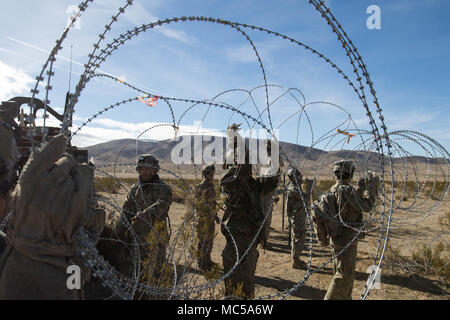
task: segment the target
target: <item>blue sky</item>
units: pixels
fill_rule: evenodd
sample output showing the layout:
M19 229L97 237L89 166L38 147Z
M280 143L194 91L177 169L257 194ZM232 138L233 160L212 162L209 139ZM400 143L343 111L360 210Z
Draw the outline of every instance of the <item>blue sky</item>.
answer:
M448 18L450 2L443 0L392 0L388 1L342 0L328 0L330 8L356 46L368 67L389 131L405 129L420 131L434 138L448 149L450 145L450 80L450 22ZM252 48L242 35L228 27L210 23L187 22L171 24L151 30L129 41L99 67L104 72L120 77L155 95L198 100L207 100L228 89L250 90L264 83L261 70ZM269 84L278 85L269 90L273 128L280 128L280 140L308 145L336 126L344 129L348 127L369 128L365 111L351 88L329 65L304 49L285 40L253 30L245 29L258 50ZM354 75L343 50L335 36L316 10L305 0L263 1L250 0L232 1L205 0L201 1L160 0L152 1L139 0L130 8L108 34L103 45L127 30L160 19L185 16L208 16L259 26L287 35L323 53L354 80ZM70 6L78 3L71 1L40 0L36 1L16 0L3 4L0 14L0 99L5 100L20 95L28 95L36 76L58 37L62 34L70 14ZM50 98L52 107L62 108L69 81L71 46L73 54L71 89L75 87L93 44L109 20L126 1L118 0L99 0L93 2L81 18L79 28L71 30L56 63L56 73ZM84 146L118 138L133 138L156 123L170 123L172 118L167 106L160 100L154 109L137 102L129 103L104 114L74 138L74 143ZM96 79L89 82L76 108L74 125L79 126L82 121L105 107L138 94L118 83L104 79ZM193 123L203 119L203 132L221 135L230 122L246 122L230 111L214 108L207 112L207 106L196 106L180 121L182 134L197 131ZM234 106L256 118L266 106L264 89L255 89L252 100L242 90L221 95L216 101ZM381 30L369 30L366 25L368 5L378 5L381 10ZM311 104L307 109L309 120L304 116L288 118L299 110L299 104L325 101L340 106L350 113L353 123L349 123L347 113L328 104ZM316 144L319 148L358 148L356 140L344 146L342 138ZM169 138L174 134L169 126L150 130L144 137L154 139ZM173 103L173 109L177 121L189 105L183 103ZM411 152L420 153L418 148L411 144ZM269 125L266 111L261 120Z

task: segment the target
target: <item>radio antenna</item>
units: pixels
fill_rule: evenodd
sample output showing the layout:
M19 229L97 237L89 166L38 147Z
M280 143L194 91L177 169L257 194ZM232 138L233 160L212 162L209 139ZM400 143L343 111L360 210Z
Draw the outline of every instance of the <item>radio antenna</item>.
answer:
M70 94L71 86L71 82L72 66L72 57L73 45L71 45L70 60L70 66L69 81L69 86L68 91Z

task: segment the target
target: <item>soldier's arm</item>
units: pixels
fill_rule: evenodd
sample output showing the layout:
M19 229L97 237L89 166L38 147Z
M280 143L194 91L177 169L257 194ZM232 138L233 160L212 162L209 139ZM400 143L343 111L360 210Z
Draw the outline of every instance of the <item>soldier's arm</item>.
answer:
M205 196L208 203L208 206L215 209L217 204L216 201L216 192L214 186L212 186L206 190Z
M131 219L137 212L136 211L134 199L133 193L134 195L134 187L133 187L128 194L126 199L122 207L122 213L127 219Z
M340 197L342 197L342 203L345 205L349 205L357 211L362 211L367 212L372 210L374 205L374 199L370 199L369 197L364 195L364 189L360 187L353 188L348 186L340 189Z
M292 198L289 192L288 191L286 202L287 202L286 208L286 212L289 216L291 214L292 210Z
M156 202L147 208L143 210L142 214L147 215L151 215L157 218L158 219L162 219L167 213L169 209L172 202L173 195L172 194L171 188L168 186L163 186L160 191L159 196L159 197Z
M234 193L239 191L242 186L242 185L238 177L238 171L236 167L231 167L220 180L220 186L223 191L227 193Z
M266 194L275 191L278 185L279 181L279 174L278 174L274 176L261 176L257 178L257 180L259 188L259 192L262 194Z
M293 214L299 211L304 211L303 202L303 201L300 194L299 193L298 189L292 190L291 188L288 193L288 214ZM307 196L306 194L303 195L305 199L305 201Z

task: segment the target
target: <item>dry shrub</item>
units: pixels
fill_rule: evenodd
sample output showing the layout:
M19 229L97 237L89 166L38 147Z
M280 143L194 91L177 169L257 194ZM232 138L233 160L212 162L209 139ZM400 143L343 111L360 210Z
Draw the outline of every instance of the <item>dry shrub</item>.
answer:
M94 180L96 191L101 192L105 192L113 194L118 194L121 187L121 186L120 182L118 180L111 177L95 177Z
M444 229L448 229L450 226L450 211L446 211L446 214L442 217L439 218L439 222Z
M385 258L382 263L393 272L400 270L407 273L419 275L429 275L437 277L442 288L445 289L450 281L450 258L447 245L442 241L433 246L428 245L423 245L418 249L412 253L411 257L408 257L401 255L399 250L388 245L386 251Z
M412 253L412 261L417 264L418 270L426 274L430 274L435 275L442 279L446 282L450 282L450 257L448 253L448 247L442 240L434 246L428 246L424 245Z
M169 241L169 235L165 221L158 221L153 224L153 227L146 237L145 249L140 251L144 254L142 264L141 275L140 280L148 285L160 288L169 288L173 286L174 274L173 266L167 262L163 256L163 251L161 251L161 245L168 245ZM147 295L146 299L163 299L167 297L162 295Z

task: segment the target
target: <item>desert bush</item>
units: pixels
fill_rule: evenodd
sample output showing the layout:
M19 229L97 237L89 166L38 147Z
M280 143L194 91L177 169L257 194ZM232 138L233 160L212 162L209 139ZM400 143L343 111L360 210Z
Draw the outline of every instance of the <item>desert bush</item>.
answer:
M439 222L444 229L448 229L450 226L450 211L446 211L445 215L439 218Z
M448 254L448 249L446 244L442 241L433 246L428 246L424 245L412 253L412 261L417 264L418 270L423 272L426 274L433 274L441 278L446 282L450 282L450 257Z
M96 191L101 192L105 192L109 193L116 194L118 193L121 187L121 185L119 181L118 180L111 177L95 177L94 180Z
M448 251L448 247L442 240L433 246L427 245L423 245L413 252L410 257L401 255L399 250L392 247L388 244L383 262L384 266L388 268L392 271L396 271L400 270L407 273L419 275L431 275L437 277L442 288L445 289L450 281L450 257Z

